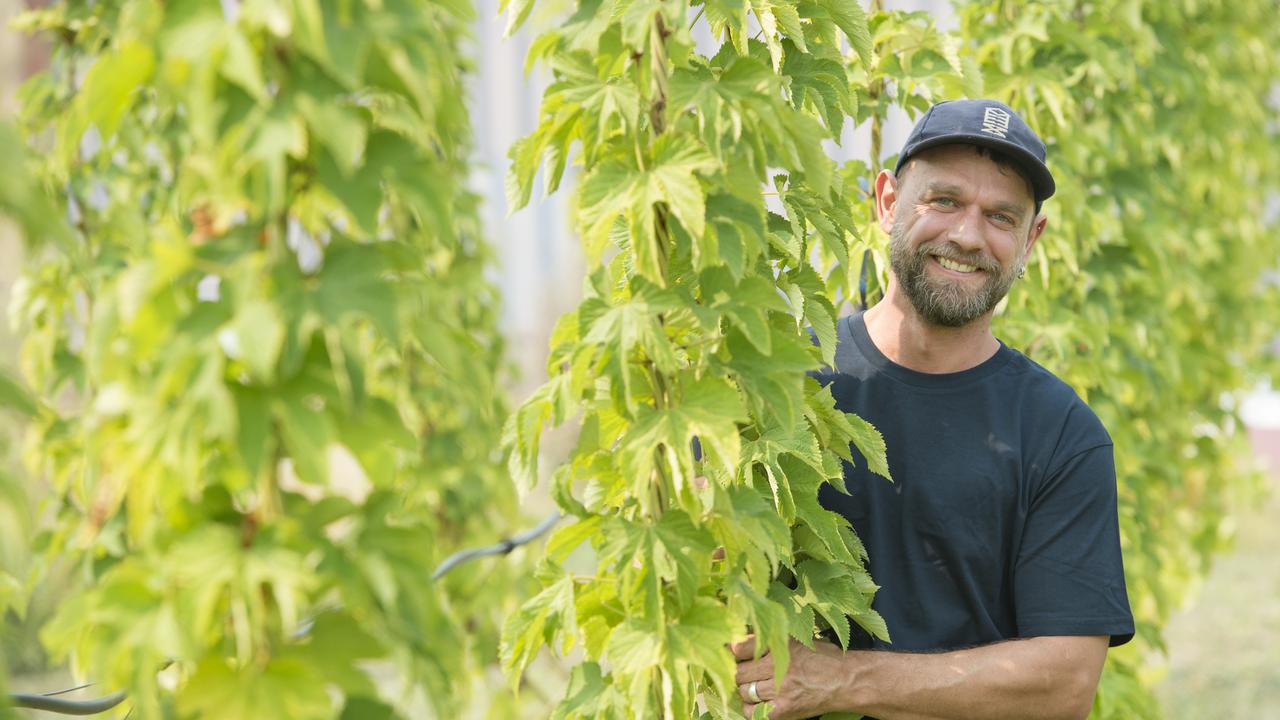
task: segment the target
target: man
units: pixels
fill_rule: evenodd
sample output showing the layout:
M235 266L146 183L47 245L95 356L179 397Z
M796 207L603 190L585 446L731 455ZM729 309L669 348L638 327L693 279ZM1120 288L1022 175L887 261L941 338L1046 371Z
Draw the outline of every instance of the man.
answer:
M887 720L910 718L1082 718L1088 716L1108 647L1126 643L1133 634L1120 553L1111 439L1097 418L1067 384L994 337L989 326L996 305L1023 271L1029 252L1047 225L1040 206L1056 189L1044 161L1045 145L1008 106L987 99L937 103L914 127L893 173L882 172L874 184L880 225L891 237L891 276L882 301L868 311L841 319L835 366L819 377L830 385L838 407L870 420L885 436L893 484L846 464L849 497L824 487L822 503L849 520L869 550L869 569L880 587L874 606L886 618L891 644L862 635L855 651L820 641L814 651L793 642L790 671L779 689L775 684L771 656L753 660L753 641L736 644L739 688L748 716L759 702L770 702L771 718L787 720L843 710Z

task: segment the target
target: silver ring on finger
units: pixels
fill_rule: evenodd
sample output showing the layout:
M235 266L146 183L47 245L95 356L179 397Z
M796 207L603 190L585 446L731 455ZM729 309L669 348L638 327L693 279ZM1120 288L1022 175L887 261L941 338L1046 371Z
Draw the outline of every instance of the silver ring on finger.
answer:
M747 692L748 699L753 703L758 704L763 701L758 692L758 681L753 681L748 685Z

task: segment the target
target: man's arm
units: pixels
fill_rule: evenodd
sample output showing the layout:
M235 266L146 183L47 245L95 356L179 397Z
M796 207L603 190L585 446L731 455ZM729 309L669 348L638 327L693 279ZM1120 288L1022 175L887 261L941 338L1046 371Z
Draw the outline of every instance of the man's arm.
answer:
M768 655L752 662L753 641L733 645L738 661L738 683L749 716L753 707L746 698L750 682L758 680L757 693L774 708L769 717L775 720L796 720L834 711L858 712L884 720L978 720L1083 719L1089 714L1108 647L1108 637L1052 636L1009 641L943 653L921 654L882 651L843 651L829 643L817 643L814 651L792 642L790 669L781 689L774 688L772 660Z

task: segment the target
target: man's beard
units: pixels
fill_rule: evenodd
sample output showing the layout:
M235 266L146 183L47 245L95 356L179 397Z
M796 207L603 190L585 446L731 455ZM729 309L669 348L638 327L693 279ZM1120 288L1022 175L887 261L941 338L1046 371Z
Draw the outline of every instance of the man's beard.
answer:
M1020 255L1012 267L1004 270L994 261L978 253L965 253L953 242L934 242L911 249L905 238L905 227L896 217L891 234L891 267L908 298L922 319L931 324L948 327L962 327L992 310L1007 293L1018 275L1022 260ZM930 277L926 265L933 254L964 264L974 265L986 273L986 282L980 287L972 290L965 281Z

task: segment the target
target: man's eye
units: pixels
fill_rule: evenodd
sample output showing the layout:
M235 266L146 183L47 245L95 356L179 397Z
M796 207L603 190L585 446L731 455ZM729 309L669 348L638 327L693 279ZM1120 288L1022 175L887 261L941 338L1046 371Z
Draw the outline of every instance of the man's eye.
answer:
M940 205L946 207L952 207L956 206L956 202L952 198L946 197L940 197L933 200L934 204Z
M1007 225L1011 225L1014 223L1013 219L1009 215L1001 213L996 213L990 216L992 219L1001 224Z

